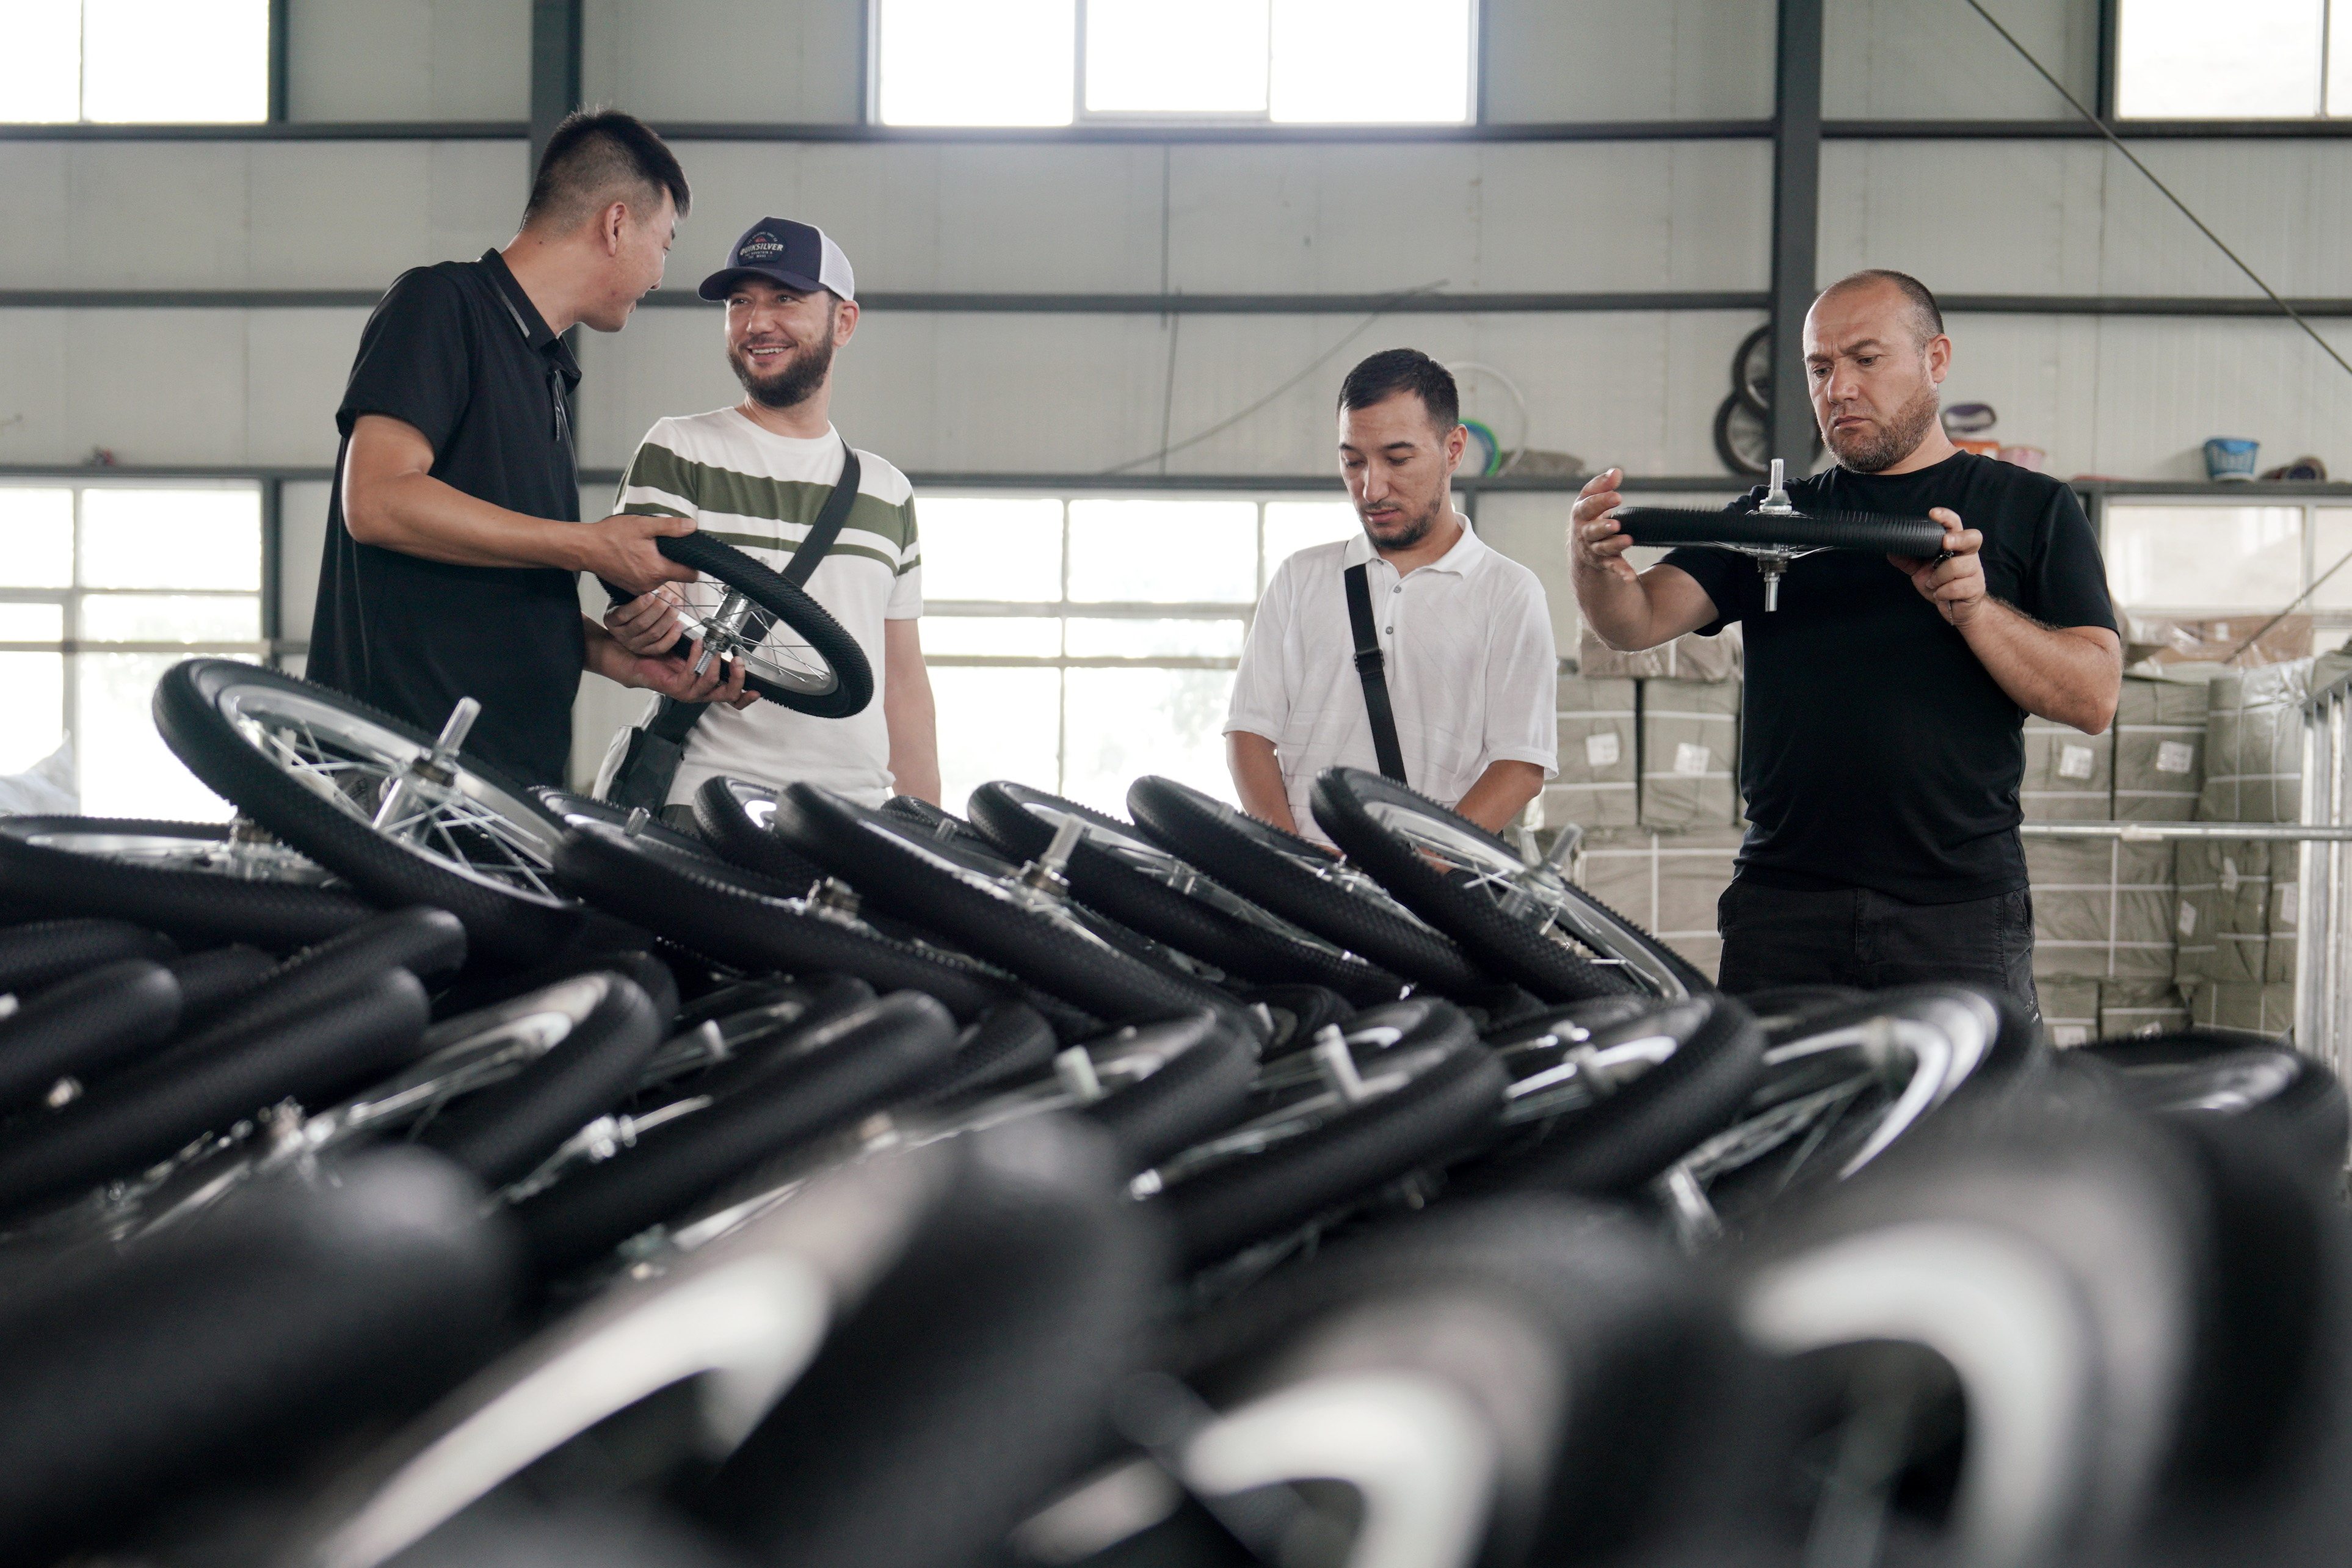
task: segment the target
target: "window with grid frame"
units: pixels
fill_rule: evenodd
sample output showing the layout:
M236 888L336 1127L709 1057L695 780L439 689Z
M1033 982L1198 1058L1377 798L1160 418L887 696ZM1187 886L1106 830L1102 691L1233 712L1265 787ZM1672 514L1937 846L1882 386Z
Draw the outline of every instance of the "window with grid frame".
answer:
M2225 6L2205 0L2117 0L2115 60L2116 114L2118 119L2283 119L2339 117L2352 113L2352 0L2241 0Z
M873 119L890 125L1057 126L1092 121L1191 122L1463 124L1475 115L1475 0L1191 0L1181 6L1164 0L871 0L875 58Z
M262 621L262 497L257 482L80 483L59 479L0 480L0 774L26 771L70 740L81 810L88 815L193 820L226 820L233 809L185 771L158 736L150 712L153 688L164 670L184 658L206 654L260 660L267 655Z
M2352 642L2352 507L2340 502L2268 501L2219 506L2208 498L2136 498L2107 501L2103 512L2101 545L2117 615L2207 621L2243 618L2248 637L2272 616L2289 611L2312 618L2315 648L2323 651Z
M269 109L270 7L267 0L0 0L0 122L210 123L265 121Z
M992 779L1012 779L1122 816L1128 784L1145 773L1167 775L1233 800L1222 730L1232 683L1256 602L1274 569L1300 548L1352 535L1360 526L1346 500L1236 496L925 496L918 500L926 604L922 637L937 707L944 802L960 811L973 786Z

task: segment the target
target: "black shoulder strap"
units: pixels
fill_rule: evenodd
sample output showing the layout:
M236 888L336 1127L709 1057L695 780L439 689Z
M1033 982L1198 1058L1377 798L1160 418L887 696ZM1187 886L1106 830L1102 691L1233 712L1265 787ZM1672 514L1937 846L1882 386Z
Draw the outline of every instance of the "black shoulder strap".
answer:
M1367 566L1360 563L1345 569L1343 578L1354 645L1354 662L1361 683L1380 772L1400 784L1407 782L1386 679L1384 656L1378 642L1370 595Z
M856 500L862 477L858 457L844 439L843 468L807 535L798 543L781 574L796 587L803 587L837 537ZM708 705L664 698L646 728L667 741L682 743L703 716Z

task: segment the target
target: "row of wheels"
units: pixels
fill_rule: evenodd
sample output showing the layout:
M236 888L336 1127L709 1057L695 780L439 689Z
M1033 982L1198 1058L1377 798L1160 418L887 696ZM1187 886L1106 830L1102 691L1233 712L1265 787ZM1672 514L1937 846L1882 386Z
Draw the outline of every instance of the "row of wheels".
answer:
M2210 1031L2052 1052L2037 1021L1964 986L1732 995L1544 859L1379 776L1335 769L1313 793L1328 850L1167 779L1137 780L1124 818L1009 782L976 790L965 814L713 779L688 830L501 779L464 752L464 713L433 737L273 671L198 659L158 688L157 721L173 749L244 814L230 826L0 818L0 1538L9 1557L297 1563L755 1563L1738 1562L1877 1561L2299 1560L2352 1539L2332 1459L2342 1436L2346 1100L2328 1073L2280 1041Z

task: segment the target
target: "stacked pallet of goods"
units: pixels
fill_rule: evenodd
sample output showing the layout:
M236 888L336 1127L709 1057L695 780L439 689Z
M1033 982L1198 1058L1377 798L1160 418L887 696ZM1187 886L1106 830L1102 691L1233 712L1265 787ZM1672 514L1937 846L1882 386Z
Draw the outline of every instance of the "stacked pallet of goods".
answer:
M1721 949L1716 928L1716 902L1729 881L1743 823L1737 781L1740 699L1740 649L1736 631L1717 638L1687 637L1640 655L1615 654L1587 635L1579 647L1578 669L1559 679L1559 772L1540 802L1545 827L1574 824L1586 830L1573 874L1592 894L1659 934L1711 976Z

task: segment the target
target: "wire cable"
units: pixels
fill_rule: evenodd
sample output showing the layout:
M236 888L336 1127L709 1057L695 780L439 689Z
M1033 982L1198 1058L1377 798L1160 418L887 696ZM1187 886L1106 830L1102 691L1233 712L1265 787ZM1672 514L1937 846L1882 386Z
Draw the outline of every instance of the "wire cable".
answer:
M2196 227L2347 374L2352 374L2352 365L2302 315L2189 207L2187 204L2147 167L2098 115L2084 104L2040 62L2038 58L1987 10L1981 0L1964 0L2013 50L2142 174Z
M1440 279L1387 296L1350 331L1269 393L1224 419L1181 441L1098 471L1102 475L1115 475L1162 459L1215 437L1265 407L1303 381L1381 319L1397 301L1443 289L1448 279Z

